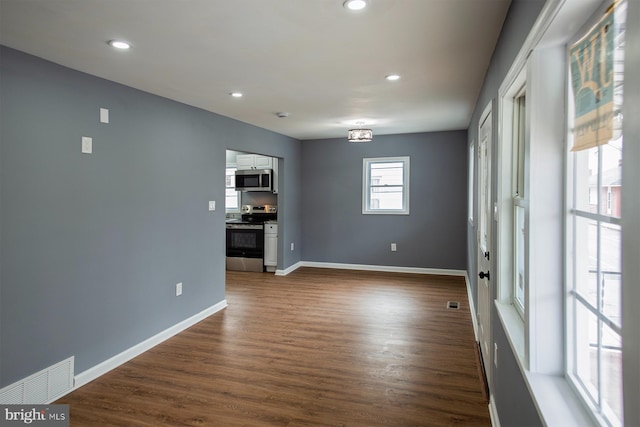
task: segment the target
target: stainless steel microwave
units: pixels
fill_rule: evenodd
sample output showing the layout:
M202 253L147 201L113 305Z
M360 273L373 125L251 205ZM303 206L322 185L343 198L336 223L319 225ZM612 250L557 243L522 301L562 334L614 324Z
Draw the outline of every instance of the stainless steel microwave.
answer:
M236 191L272 191L272 169L252 169L250 170L237 170L235 174L235 187Z

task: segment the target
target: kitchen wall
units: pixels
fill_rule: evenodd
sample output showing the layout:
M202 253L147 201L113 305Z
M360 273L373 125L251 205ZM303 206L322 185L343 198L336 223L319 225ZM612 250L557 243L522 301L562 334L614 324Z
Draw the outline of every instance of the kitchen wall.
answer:
M347 142L346 137L342 138L303 141L302 170L304 193L302 197L303 226L302 257L304 261L462 270L466 269L467 160L467 131L445 132L374 136L373 142L356 144ZM410 156L410 215L362 215L362 181L363 157ZM397 243L397 252L390 252L390 243Z
M225 179L225 152L228 148L280 157L282 234L286 240L300 242L300 141L60 66L8 48L0 47L0 255L0 388L74 354L77 374L225 299L224 185ZM81 136L93 137L93 154L81 154ZM299 252L287 252L280 263L285 268L300 260ZM98 123L100 107L110 109L110 124ZM183 282L183 296L175 297L175 283ZM217 200L217 211L207 211L207 200Z

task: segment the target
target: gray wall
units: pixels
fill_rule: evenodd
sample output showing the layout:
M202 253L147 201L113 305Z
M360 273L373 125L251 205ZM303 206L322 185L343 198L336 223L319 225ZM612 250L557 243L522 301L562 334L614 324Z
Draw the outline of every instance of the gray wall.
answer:
M466 270L467 152L467 131L448 132L375 136L371 143L351 144L344 138L303 141L302 170L304 193L302 197L303 238L302 259L306 261ZM362 179L363 157L410 156L410 215L362 215ZM397 252L390 252L390 245L397 242Z
M493 133L492 150L493 160L492 196L495 202L497 175L496 177L497 153L497 104L498 90L544 4L544 0L513 0L504 24L473 114L468 133L469 143L478 141L478 128L480 116L489 102L493 102ZM493 370L493 392L501 424L505 426L539 426L541 422L514 356L494 307L492 308L492 318L493 337L501 351L499 368ZM474 301L477 308L477 264L476 225L467 227L467 244L468 262L467 269L470 279ZM493 242L496 242L496 227L493 227ZM494 294L492 300L496 297L497 284L493 283ZM495 257L491 257L493 265L491 270L495 271ZM477 203L474 218L477 218Z
M76 355L76 372L81 372L224 299L225 295L224 244L224 189L225 149L229 148L281 157L281 235L292 241L300 242L300 141L66 68L1 46L0 55L0 204L0 388L69 356ZM81 136L93 136L93 155L81 154ZM280 260L284 269L300 260L299 252L287 252ZM110 108L110 124L98 123L99 107ZM178 298L174 295L176 282L184 282L184 294ZM219 208L214 213L207 212L207 200L216 200Z

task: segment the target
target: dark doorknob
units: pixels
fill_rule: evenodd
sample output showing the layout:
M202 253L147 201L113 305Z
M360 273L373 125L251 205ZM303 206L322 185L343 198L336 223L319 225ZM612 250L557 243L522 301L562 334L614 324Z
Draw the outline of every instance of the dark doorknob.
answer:
M488 270L485 274L485 272L481 272L480 271L479 276L481 279L488 278L486 279L490 280L490 273Z

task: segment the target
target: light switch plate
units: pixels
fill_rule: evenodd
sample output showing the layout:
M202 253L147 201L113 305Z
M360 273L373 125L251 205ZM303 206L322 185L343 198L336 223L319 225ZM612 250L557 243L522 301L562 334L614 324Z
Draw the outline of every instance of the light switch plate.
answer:
M82 153L88 154L92 154L92 138L90 137L82 137Z
M100 122L103 123L109 123L109 110L105 108L100 108Z
M209 201L209 211L215 211L215 207L216 203L215 201Z

